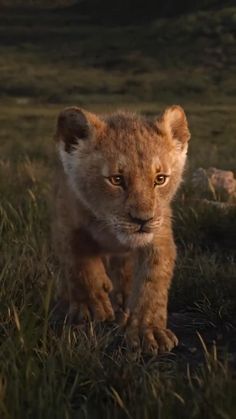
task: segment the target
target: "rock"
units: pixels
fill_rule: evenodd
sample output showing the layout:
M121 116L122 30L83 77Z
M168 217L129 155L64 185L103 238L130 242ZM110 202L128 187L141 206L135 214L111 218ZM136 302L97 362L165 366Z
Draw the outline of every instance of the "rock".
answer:
M236 202L236 180L232 171L221 170L213 167L207 168L209 169L198 168L193 174L191 183L193 188L194 195L199 198L203 198L215 201L228 202Z

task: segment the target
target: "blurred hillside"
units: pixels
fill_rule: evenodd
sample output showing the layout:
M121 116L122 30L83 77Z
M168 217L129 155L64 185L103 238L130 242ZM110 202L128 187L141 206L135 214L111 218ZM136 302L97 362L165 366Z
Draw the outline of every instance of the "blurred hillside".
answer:
M200 10L219 9L235 5L235 0L192 0L191 2L187 0L167 0L164 2L160 0L147 0L144 5L143 0L122 0L110 2L109 0L0 0L0 5L5 7L36 8L43 8L47 7L52 9L59 7L63 8L72 7L77 7L79 11L83 12L83 11L87 10L88 14L102 14L108 16L116 12L121 18L125 11L133 11L130 15L130 22L136 15L153 17L168 16L175 16L179 14L198 11Z
M160 0L148 0L144 2L143 0L120 0L111 3L109 0L78 0L73 3L75 7L78 5L78 9L84 10L96 20L99 20L105 22L111 20L121 23L127 22L132 23L136 21L142 22L151 20L162 17L173 17L202 10L219 10L226 7L235 6L235 0L226 0L222 1L218 0L168 0L164 1Z
M108 20L105 25L98 21L94 22L92 17L87 14L82 3L77 5L69 1L66 8L65 1L54 0L49 4L57 6L49 10L44 8L34 8L39 4L31 0L31 9L19 8L3 8L0 17L0 100L24 102L75 103L79 104L100 103L161 102L192 102L221 104L228 103L235 103L236 85L235 77L236 69L236 7L215 8L181 15L175 17L153 18L151 22L145 22L123 25ZM100 12L104 9L93 7L93 11Z

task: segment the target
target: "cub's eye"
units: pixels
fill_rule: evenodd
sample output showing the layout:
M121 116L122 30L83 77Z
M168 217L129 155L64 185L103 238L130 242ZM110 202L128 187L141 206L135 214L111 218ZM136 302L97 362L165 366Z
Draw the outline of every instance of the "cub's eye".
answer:
M159 186L163 185L166 181L168 177L167 175L162 174L158 174L155 179L154 184L154 186Z
M116 186L120 186L124 187L124 180L123 176L119 175L115 175L108 177L109 182L113 185Z

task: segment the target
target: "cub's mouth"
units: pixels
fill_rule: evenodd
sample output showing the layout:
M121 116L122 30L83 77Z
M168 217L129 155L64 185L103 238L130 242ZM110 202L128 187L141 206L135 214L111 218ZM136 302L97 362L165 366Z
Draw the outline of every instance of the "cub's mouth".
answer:
M146 245L152 241L154 236L153 232L148 232L141 228L137 230L132 232L122 231L117 232L116 235L117 238L121 244L129 247L132 248L142 247Z
M146 226L141 226L133 233L136 234L142 234L140 235L147 233L152 233L152 229L150 227Z
M116 231L116 236L120 243L131 248L142 247L152 242L155 232L157 232L162 224L163 218L161 217L154 220L150 223L143 223L138 226L136 222L128 225L121 225L117 226Z

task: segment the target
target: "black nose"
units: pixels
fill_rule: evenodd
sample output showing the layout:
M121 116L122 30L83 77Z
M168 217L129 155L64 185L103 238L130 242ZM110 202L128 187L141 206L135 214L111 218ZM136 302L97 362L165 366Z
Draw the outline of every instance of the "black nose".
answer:
M153 219L153 217L147 218L141 218L133 217L129 212L129 216L132 221L133 222L141 226L144 226L145 224Z

